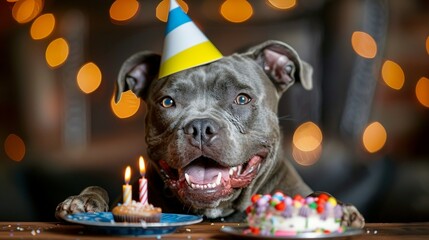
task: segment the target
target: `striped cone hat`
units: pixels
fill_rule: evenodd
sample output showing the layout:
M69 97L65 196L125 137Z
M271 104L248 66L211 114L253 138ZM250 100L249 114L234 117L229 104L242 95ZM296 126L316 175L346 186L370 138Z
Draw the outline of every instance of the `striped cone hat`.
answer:
M170 7L166 29L163 52L161 62L159 77L160 78L167 76L180 71L212 62L222 58L222 55L219 51L207 38L181 8L175 0L170 0Z

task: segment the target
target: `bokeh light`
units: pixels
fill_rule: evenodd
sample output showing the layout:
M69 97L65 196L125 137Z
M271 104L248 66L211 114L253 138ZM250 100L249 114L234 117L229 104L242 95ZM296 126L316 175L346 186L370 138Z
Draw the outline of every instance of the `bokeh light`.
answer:
M320 144L321 146L322 138L323 138L322 133L320 129L315 123L311 122L306 122L302 124L295 130L293 137L293 144L299 149L303 151L310 151L315 150Z
M94 91L98 88L100 84L102 79L102 75L100 70L96 64L92 62L89 62L82 66L78 72L77 77L77 83L80 89L85 93L90 93Z
M387 138L387 134L385 129L381 123L377 122L373 122L366 127L364 131L362 139L363 145L368 152L373 153L374 153L382 149L386 142Z
M316 124L312 122L305 122L298 127L295 131L293 135L293 150L292 154L296 162L302 165L311 165L315 163L320 157L322 150L322 146L321 146L323 138L322 132Z
M55 25L55 18L53 14L49 13L42 15L35 19L31 26L30 30L30 34L33 39L38 40L43 39L47 37L53 32Z
M355 31L352 35L351 39L351 43L354 51L359 55L365 58L369 58L370 59L375 57L377 53L377 45L375 41L372 36L367 33L359 31Z
M320 159L322 152L322 145L319 145L317 148L311 151L303 151L294 146L293 147L292 152L292 156L295 161L296 162L301 165L304 166L309 166L314 164Z
M169 0L163 0L157 5L156 10L156 16L159 20L163 22L167 22L169 10ZM182 0L178 0L177 2L186 14L187 13L189 9L188 5Z
M288 9L292 8L296 6L296 0L268 0L269 5L275 8L280 9Z
M429 55L429 35L426 40L426 50Z
M4 149L7 156L12 160L16 161L20 161L24 158L26 150L25 144L24 142L18 135L14 134L9 134L5 140L4 145Z
M136 0L117 0L112 3L112 4L109 11L110 17L111 19L116 21L120 21L120 22L129 20L135 16L139 9L139 2Z
M403 71L401 67L396 63L390 60L386 60L383 64L382 69L382 78L385 83L390 87L393 89L398 90L402 88L404 84L405 80L405 76Z
M48 46L45 53L45 57L47 62L49 66L54 67L60 66L62 64L67 60L69 52L69 47L67 41L63 38L58 38L54 40L48 45Z
M111 108L113 112L117 117L122 119L124 118L128 118L134 115L138 110L140 106L140 99L130 90L123 93L122 93L120 101L116 104L113 96L111 102Z
M12 15L15 20L19 23L25 23L29 22L39 15L40 13L43 9L43 1L41 0L22 0L15 2L13 7L12 10Z
M220 10L220 12L223 17L227 20L234 23L240 23L245 21L249 19L253 14L253 8L251 4L246 0L227 0L221 5Z
M423 77L419 79L416 85L415 91L418 101L424 106L429 108L429 79L425 77Z

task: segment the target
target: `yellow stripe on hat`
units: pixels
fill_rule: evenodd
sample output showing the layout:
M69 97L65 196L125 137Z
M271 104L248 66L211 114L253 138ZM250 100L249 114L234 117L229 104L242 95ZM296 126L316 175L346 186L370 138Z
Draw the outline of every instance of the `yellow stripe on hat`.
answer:
M187 69L194 67L212 62L222 58L222 54L218 50L209 40L191 47L171 57L161 64L159 75L159 78Z

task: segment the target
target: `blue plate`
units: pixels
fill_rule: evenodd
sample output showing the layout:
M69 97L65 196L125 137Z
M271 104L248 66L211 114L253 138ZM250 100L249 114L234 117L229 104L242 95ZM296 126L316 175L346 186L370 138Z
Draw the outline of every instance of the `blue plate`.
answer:
M171 233L175 231L179 227L198 223L202 221L202 217L193 215L177 214L162 213L160 222L154 223L131 223L115 222L111 212L97 212L95 213L79 213L67 215L64 219L69 222L86 226L89 229L98 233L121 235L126 235L141 236L139 235L153 236Z

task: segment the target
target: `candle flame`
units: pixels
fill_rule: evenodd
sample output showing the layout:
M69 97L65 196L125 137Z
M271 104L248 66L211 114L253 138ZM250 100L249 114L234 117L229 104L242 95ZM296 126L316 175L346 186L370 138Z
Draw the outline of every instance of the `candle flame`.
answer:
M125 171L125 183L128 184L129 184L131 177L131 170L130 166L127 166L126 170Z
M139 162L140 172L141 176L144 176L145 174L145 167L144 158L141 156L140 155Z

